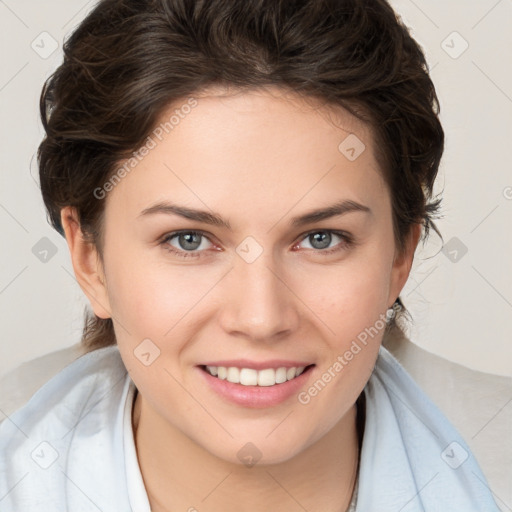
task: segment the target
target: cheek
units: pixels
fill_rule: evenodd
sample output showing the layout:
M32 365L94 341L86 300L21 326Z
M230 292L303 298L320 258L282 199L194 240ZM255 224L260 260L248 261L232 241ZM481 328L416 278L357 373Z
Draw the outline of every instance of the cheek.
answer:
M371 374L386 325L383 315L387 307L391 263L389 254L375 246L372 250L361 251L359 255L347 259L338 266L316 272L315 277L303 275L300 295L308 298L307 304L321 322L317 321L316 325L325 333L325 344L322 349L322 372L330 372L325 378L332 392L341 397L350 389L355 397Z
M161 261L153 261L147 257L138 259L134 252L130 257L119 259L115 265L112 257L107 272L109 287L109 296L119 350L125 366L139 389L152 401L168 399L163 383L169 386L176 386L169 372L179 380L183 378L177 365L189 340L194 337L203 316L201 300L211 287L210 281L216 281L213 276L211 280L201 272L194 272L184 267L167 265ZM178 397L180 386L171 388Z
M173 347L180 339L173 336L174 332L181 332L187 323L188 315L196 314L201 309L197 307L212 286L218 279L217 272L205 266L198 270L191 266L169 265L156 248L150 255L134 250L122 257L116 255L115 250L111 252L109 259L105 258L109 299L113 316L123 325L130 334L130 344L138 343L145 338L152 339L161 347L173 337ZM121 341L125 341L128 333L120 328Z
M387 289L387 272L385 266L376 262L370 266L360 264L347 266L328 273L320 273L316 280L301 292L312 298L311 308L320 320L315 324L324 334L324 342L320 350L316 379L309 388L302 390L298 402L308 410L312 419L311 428L321 428L314 425L314 419L320 414L324 419L323 427L326 431L339 420L339 411L345 411L355 402L371 375L376 361L386 324L382 317L386 309Z
M339 340L346 340L346 336L373 324L386 309L390 278L390 264L387 259L377 255L365 255L361 253L361 257L355 256L347 259L339 265L317 269L312 276L306 269L297 280L297 286L301 297L307 298L307 304L336 334Z

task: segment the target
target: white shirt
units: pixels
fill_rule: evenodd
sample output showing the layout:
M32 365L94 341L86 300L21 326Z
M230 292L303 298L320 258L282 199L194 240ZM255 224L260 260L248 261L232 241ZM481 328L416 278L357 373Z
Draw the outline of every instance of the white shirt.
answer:
M67 366L35 393L28 403L0 424L0 511L5 512L65 511L78 512L150 512L149 502L138 463L133 436L131 417L135 386L123 364L117 346L111 346L88 353ZM385 348L381 347L374 371L364 390L366 399L366 419L357 489L356 512L499 512L477 463L461 437Z
M131 509L136 512L150 512L150 506L137 458L132 425L132 408L136 389L135 385L127 373L121 404L124 404L123 435L126 474L129 502Z

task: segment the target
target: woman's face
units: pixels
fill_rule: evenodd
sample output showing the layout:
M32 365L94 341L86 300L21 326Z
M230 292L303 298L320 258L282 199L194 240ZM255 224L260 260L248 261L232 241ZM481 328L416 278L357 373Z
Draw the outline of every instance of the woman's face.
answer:
M412 258L395 260L390 197L375 160L373 141L368 129L344 110L331 122L324 111L276 89L226 96L201 96L192 108L173 106L161 119L164 124L178 110L180 114L164 128L155 129L138 164L109 191L105 206L103 267L106 289L96 291L95 310L102 316L112 315L121 356L143 399L161 424L180 431L205 450L227 461L241 463L240 449L248 442L263 463L281 462L299 454L333 428L350 410L372 372L383 333L383 314L394 302L406 280ZM229 383L207 374L201 365L221 362L248 369L260 362L264 368L314 365L295 382L255 387ZM243 378L256 375L246 370ZM260 378L273 375L267 371Z

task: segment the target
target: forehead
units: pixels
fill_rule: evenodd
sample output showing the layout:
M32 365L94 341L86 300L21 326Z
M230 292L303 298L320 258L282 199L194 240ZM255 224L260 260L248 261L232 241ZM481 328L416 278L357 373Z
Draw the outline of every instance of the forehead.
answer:
M300 200L303 207L317 206L319 201L338 200L346 196L362 202L382 193L384 187L374 155L374 144L370 127L344 109L328 107L311 98L303 98L292 92L276 88L245 91L230 91L220 88L210 88L197 95L177 101L163 111L147 142L149 149L111 193L126 208L144 209L149 201L169 200L170 195L191 206L211 206L218 210L244 211L256 213L277 203L285 210Z
M313 143L318 143L316 135L325 136L327 132L335 133L336 139L355 132L368 145L372 145L371 127L340 106L329 104L322 100L309 96L302 96L290 89L272 86L244 90L217 86L210 86L193 96L198 105L187 115L181 116L180 123L190 115L198 119L206 128L211 120L223 123L216 126L220 136L223 131L231 135L227 130L239 129L238 135L246 134L252 136L257 135L263 142L266 133L268 138L274 139L273 135L281 128L286 128L285 137L288 133L294 137L301 139L305 136ZM158 124L164 124L175 111L184 105L188 98L183 98L162 112ZM195 131L200 127L194 126Z

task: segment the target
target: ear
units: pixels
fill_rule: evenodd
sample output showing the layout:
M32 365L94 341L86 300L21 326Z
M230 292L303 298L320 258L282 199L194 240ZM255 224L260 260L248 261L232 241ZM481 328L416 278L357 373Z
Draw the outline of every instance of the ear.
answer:
M395 254L395 257L391 273L390 291L388 299L388 307L392 306L398 297L406 282L409 276L413 261L416 248L418 244L422 229L422 224L417 223L412 226L406 242L406 246L403 252L399 254Z
M76 280L87 297L96 316L106 319L111 317L110 307L107 290L105 277L100 257L95 245L84 238L80 225L76 209L68 206L61 209L61 221L69 249Z

